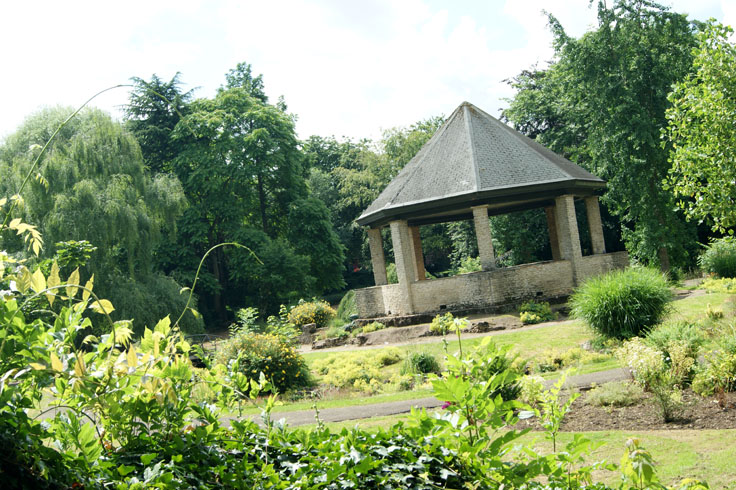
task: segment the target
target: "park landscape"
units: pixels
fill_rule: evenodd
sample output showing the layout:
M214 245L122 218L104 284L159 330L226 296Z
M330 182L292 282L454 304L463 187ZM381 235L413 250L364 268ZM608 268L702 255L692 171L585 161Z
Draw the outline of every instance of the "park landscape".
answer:
M598 24L578 39L569 36L552 14L548 20L555 39L555 60L545 69L533 67L508 82L516 92L502 115L503 123L607 182L600 190L600 227L607 251L626 255L631 266L582 278L566 296L527 298L494 306L493 311L438 311L414 325L392 326L393 317L361 318L360 289L406 281L406 266L389 245L399 234L368 243L367 232L355 221L446 123L444 115L386 131L378 141L316 136L298 140L285 98L273 103L264 92L264 78L243 62L228 72L215 97L202 99L181 90L180 78L133 78L122 123L92 106L47 108L31 116L0 145L0 424L2 478L7 488L678 488L733 488L736 429L736 242L733 238L736 159L736 52L728 25L697 21L647 1L599 2ZM420 230L427 283L558 259L545 212L538 208L482 217L492 234L493 265L468 220L423 224ZM588 257L600 247L584 208L570 198L569 217L580 222L579 255ZM381 275L375 275L376 242L389 263Z

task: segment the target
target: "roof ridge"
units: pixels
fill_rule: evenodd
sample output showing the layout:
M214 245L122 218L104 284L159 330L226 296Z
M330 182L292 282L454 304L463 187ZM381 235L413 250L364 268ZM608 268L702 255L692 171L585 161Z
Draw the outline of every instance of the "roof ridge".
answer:
M468 102L464 102L460 105L463 107L465 120L465 126L468 137L468 141L471 164L475 181L475 191L477 192L480 188L480 175L474 147L474 141L471 118L471 114L469 108L473 105Z

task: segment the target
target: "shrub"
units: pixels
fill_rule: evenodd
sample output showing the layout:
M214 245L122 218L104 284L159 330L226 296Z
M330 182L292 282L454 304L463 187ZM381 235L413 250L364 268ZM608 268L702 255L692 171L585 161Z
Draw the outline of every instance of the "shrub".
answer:
M376 351L343 353L333 354L323 359L318 360L313 363L314 370L322 376L322 383L339 388L352 388L360 391L374 393L380 391L389 379L388 374L382 371L382 367L397 363L401 360L402 354L398 348L393 347Z
M347 331L344 326L332 325L326 330L321 334L322 338L345 338L350 335Z
M303 358L289 342L282 337L270 334L253 334L249 332L239 332L224 343L215 356L216 363L224 365L244 374L252 379L257 379L262 371L278 391L283 393L288 390L302 388L310 385L310 377L306 362Z
M386 325L380 322L375 321L365 325L361 328L362 333L368 333L384 329L386 328Z
M309 302L301 301L289 311L288 320L295 325L301 326L306 324L315 323L319 329L326 326L330 320L336 316L335 310L327 303L323 301L313 301Z
M528 301L523 303L519 308L520 318L523 324L533 324L551 321L556 319L557 315L552 312L550 305L546 302L538 303L534 301Z
M736 293L736 279L732 278L723 278L719 279L709 278L702 283L701 287L712 293L720 292L721 293Z
M699 369L692 381L692 389L697 393L704 396L732 391L736 391L736 334L731 334L723 337L718 340L718 347L706 355L706 361L703 367Z
M589 391L584 403L596 406L617 407L624 407L634 405L643 399L644 395L643 390L636 384L624 381L618 382L608 382Z
M441 335L444 335L452 331L458 332L467 328L468 324L467 320L462 318L455 318L450 312L443 315L437 315L430 324L430 332Z
M701 329L698 325L684 321L678 321L676 322L668 322L658 326L649 332L646 337L646 343L663 353L666 358L670 358L670 346L679 345L686 350L686 356L696 360L700 348L705 343L706 339Z
M414 352L407 356L401 369L401 374L439 374L441 370L440 365L435 356L428 352Z
M244 332L256 334L271 334L279 336L291 342L295 341L299 334L299 330L293 324L288 321L288 313L286 308L283 304L280 309L279 316L269 316L265 323L260 321L258 309L253 307L242 308L236 311L235 316L235 323L230 326L231 336L240 332Z
M722 278L732 278L736 277L736 240L732 237L726 237L716 240L712 240L702 255L700 256L698 261L700 266L705 272L710 273Z
M522 402L532 406L536 406L545 387L543 378L539 376L531 376L527 375L522 377L519 382L520 390L519 398Z
M620 271L614 271L589 280L576 290L570 300L572 316L582 319L598 333L607 337L626 339L641 335L661 320L667 312L668 302L673 298L666 277L655 270L635 267Z
M390 284L396 284L400 281L398 281L398 276L395 263L389 263L386 267L387 278L387 282Z
M352 289L343 296L339 303L336 313L338 319L344 323L347 323L351 321L351 317L358 314L357 305L355 299L355 293Z
M482 265L479 257L465 257L461 262L457 270L457 274L464 274L481 271L482 269Z

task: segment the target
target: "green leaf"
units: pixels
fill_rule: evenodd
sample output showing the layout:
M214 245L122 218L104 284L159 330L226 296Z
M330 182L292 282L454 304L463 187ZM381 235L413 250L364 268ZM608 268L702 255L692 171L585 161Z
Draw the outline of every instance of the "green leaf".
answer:
M140 456L141 461L144 466L148 466L158 455L158 453L148 453Z

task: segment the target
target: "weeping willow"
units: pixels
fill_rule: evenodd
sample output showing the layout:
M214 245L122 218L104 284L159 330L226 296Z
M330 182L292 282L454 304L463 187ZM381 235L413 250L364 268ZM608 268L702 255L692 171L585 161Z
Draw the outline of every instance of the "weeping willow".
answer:
M154 270L154 252L161 241L174 239L176 232L174 223L187 204L181 185L176 177L171 175L149 175L145 169L140 149L134 137L108 115L100 110L89 109L83 111L64 128L46 154L39 168L39 176L22 192L23 204L16 214L27 222L35 224L42 233L46 244L43 258L51 258L56 253L54 243L71 240L87 240L97 248L85 271L94 275L101 287L113 290L113 278L126 278L128 287L145 288L145 283L163 283L150 280ZM45 109L32 116L0 146L0 195L9 196L15 194L41 146L72 110L65 108ZM131 307L127 313L136 316L146 316Z

